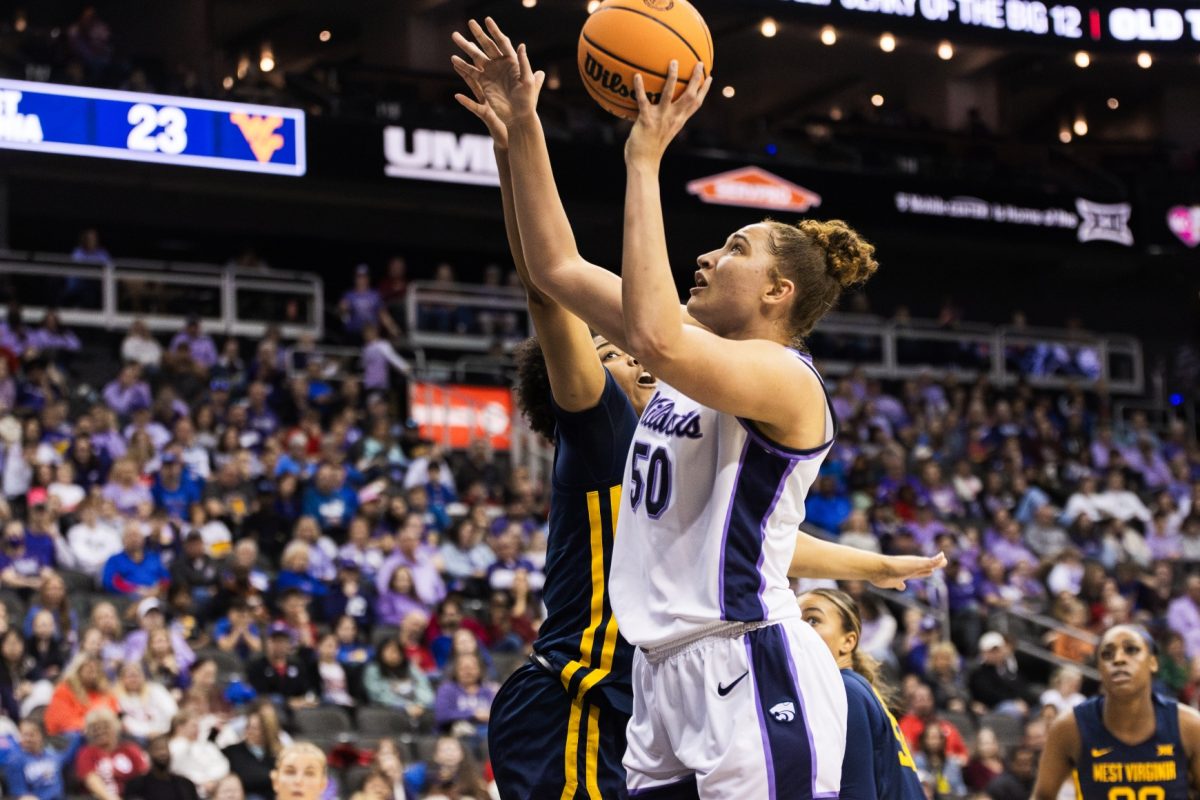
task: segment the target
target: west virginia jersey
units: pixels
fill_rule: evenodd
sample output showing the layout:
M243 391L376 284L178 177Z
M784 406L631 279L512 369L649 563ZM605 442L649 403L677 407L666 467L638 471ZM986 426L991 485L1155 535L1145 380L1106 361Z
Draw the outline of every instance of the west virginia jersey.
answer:
M1153 700L1157 725L1154 735L1142 744L1130 745L1118 741L1103 724L1103 696L1095 697L1075 707L1074 714L1080 737L1080 751L1077 758L1075 776L1077 795L1080 800L1185 800L1189 797L1188 764L1180 732L1178 703L1154 693Z
M489 750L502 798L566 800L625 797L625 777L621 762L632 701L630 681L631 647L620 634L609 603L608 579L625 459L638 419L630 401L607 372L605 386L597 406L575 414L555 407L556 441L543 598L548 613L535 643L533 661L512 674L493 702L489 727Z
M925 796L908 744L895 719L869 682L853 670L843 669L842 673L847 695L847 746L843 762L840 796L843 800L924 800Z

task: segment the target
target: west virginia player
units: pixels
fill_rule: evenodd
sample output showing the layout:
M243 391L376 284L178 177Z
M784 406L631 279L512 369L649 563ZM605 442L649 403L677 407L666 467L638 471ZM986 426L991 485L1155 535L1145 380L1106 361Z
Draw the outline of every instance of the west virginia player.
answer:
M842 777L839 797L845 800L924 800L925 796L909 747L894 717L887 708L878 690L877 665L872 658L858 650L861 633L861 617L854 600L844 591L818 588L801 596L798 600L803 620L812 626L830 649L841 672L847 695L847 746L842 765Z
M493 703L489 725L489 748L499 793L506 800L560 800L626 797L625 774L621 761L626 748L626 728L632 708L632 648L618 632L606 590L625 462L639 418L657 384L632 357L604 338L591 338L586 325L539 291L530 282L526 262L545 255L525 252L515 215L506 126L484 98L481 72L456 57L452 64L475 95L458 94L456 99L484 122L495 141L506 227L514 260L529 296L530 309L540 341L520 348L519 402L535 428L556 443L544 602L549 613L539 632L532 660L508 680ZM868 579L879 585L903 588L904 580L927 576L944 564L944 558L883 557L798 534L789 573L793 577ZM499 46L472 20L471 29L479 47L456 34L455 40L479 65L501 54ZM565 223L560 204L555 216Z
M1200 790L1200 712L1155 693L1151 684L1159 666L1152 638L1139 626L1116 625L1103 634L1096 655L1103 693L1075 707L1072 713L1061 714L1050 729L1034 792L1034 800L1054 800L1066 779L1073 774L1077 795L1082 800L1187 800L1190 791Z

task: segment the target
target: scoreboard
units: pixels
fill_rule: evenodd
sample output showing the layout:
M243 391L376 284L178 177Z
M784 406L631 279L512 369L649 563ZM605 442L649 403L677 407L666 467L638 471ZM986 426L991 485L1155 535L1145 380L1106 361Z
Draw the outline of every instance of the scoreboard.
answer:
M298 109L0 79L0 148L38 152L301 177L306 172L305 115Z

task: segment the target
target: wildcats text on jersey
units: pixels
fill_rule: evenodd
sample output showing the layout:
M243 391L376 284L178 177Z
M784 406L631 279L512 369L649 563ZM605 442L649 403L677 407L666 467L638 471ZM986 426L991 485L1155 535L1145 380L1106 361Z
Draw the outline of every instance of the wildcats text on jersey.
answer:
M675 414L675 400L656 393L647 406L640 421L640 426L666 435L695 439L702 438L703 434L700 424L700 410L694 410L684 414Z

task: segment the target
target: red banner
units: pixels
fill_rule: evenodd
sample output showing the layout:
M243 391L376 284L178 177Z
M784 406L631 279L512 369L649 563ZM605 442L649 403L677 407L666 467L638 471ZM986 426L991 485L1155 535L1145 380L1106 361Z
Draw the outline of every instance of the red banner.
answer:
M412 417L418 422L422 436L440 444L448 441L450 446L457 449L465 448L476 439L487 438L494 449L507 451L511 446L512 392L507 388L458 385L440 385L414 382L410 384L411 408Z

